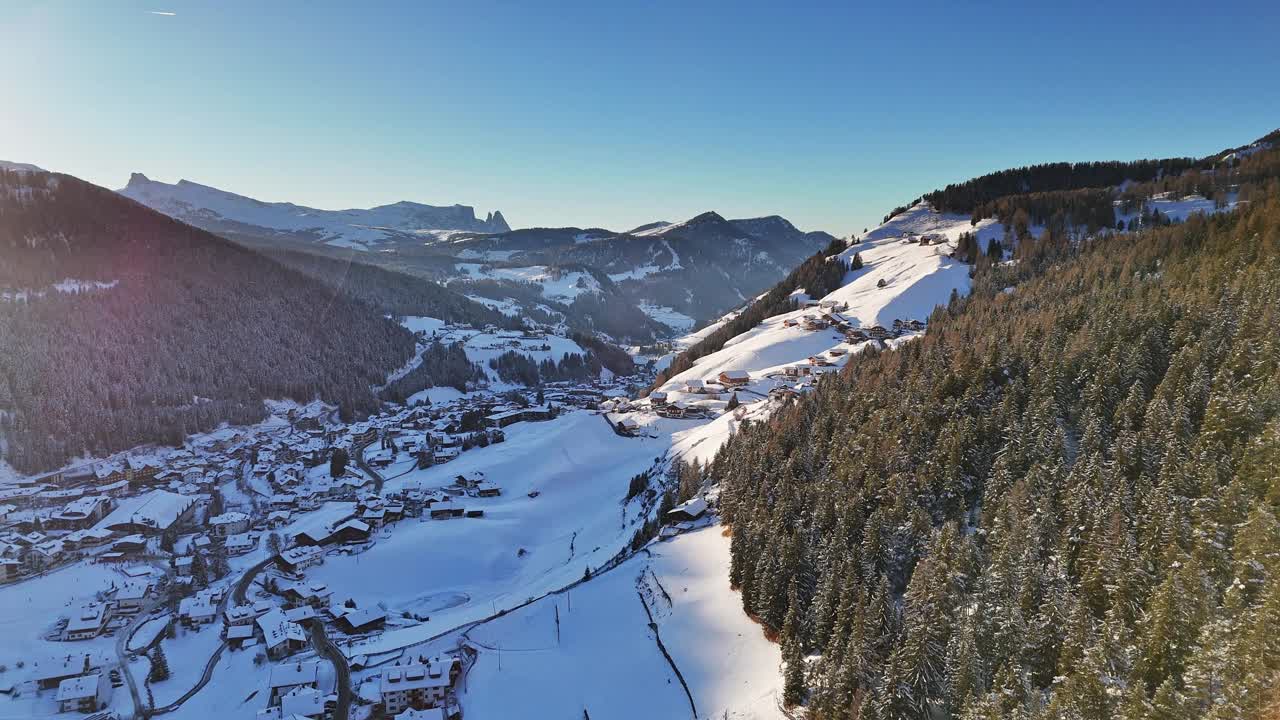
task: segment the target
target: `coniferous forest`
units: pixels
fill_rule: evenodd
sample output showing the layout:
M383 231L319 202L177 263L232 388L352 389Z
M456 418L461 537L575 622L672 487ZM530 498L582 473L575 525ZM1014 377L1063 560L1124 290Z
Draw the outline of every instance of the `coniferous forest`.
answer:
M927 334L893 352L865 352L807 396L736 434L708 470L723 483L722 512L732 531L730 579L746 610L783 644L786 702L805 702L812 718L1255 718L1276 705L1280 651L1280 189L1275 180L1251 190L1252 203L1236 212L1074 244L1047 235L1027 242L1016 265L983 267L971 295L933 313Z
M148 442L178 443L189 433L210 429L223 422L248 423L264 418L263 399L325 400L336 404L347 418L377 406L371 387L408 360L415 347L411 333L365 304L261 255L164 216L110 191L61 174L0 172L0 348L0 456L24 473L53 468L80 454L102 455Z

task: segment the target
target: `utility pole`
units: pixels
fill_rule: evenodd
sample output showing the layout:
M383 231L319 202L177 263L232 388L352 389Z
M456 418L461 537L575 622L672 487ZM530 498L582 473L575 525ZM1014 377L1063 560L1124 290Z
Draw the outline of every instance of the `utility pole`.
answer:
M560 634L560 619L558 607L558 603L555 606L555 619L557 642L558 647L561 643Z

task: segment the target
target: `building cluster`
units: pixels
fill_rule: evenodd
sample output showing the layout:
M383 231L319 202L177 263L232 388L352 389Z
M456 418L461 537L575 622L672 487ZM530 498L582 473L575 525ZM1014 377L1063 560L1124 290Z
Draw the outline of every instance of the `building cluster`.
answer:
M105 710L111 698L115 684L108 668L111 662L104 654L92 652L76 652L49 658L35 662L31 677L38 691L52 691L60 713L75 713L90 714Z

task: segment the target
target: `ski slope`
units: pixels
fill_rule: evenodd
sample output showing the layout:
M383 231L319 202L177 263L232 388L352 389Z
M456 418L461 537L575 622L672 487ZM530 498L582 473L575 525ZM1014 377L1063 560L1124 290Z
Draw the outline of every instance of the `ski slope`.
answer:
M467 633L468 640L482 651L467 677L471 691L465 700L466 716L474 720L498 720L515 717L583 717L584 709L592 717L641 720L693 716L689 700L677 676L658 648L649 617L690 690L698 717L755 720L781 717L778 706L781 695L780 651L742 611L739 596L726 588L729 542L716 525L651 545L648 552L569 592L551 596ZM536 712L527 702L537 697Z

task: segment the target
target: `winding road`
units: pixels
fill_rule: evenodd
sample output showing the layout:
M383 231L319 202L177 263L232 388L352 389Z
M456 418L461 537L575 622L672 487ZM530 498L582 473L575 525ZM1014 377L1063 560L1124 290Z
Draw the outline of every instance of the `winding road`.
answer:
M318 621L311 621L310 632L313 646L318 654L328 659L334 665L337 690L337 704L332 720L348 720L352 701L350 668L346 658L339 648L328 639L323 623Z
M198 683L170 704L143 712L141 716L145 718L175 711L184 703L205 687L211 679L215 666L228 646L224 639L208 660ZM237 605L245 604L247 591L258 574L275 560L274 556L265 559L248 568L237 581L231 593L224 596L218 608L218 615L222 616L225 612L228 601L233 599ZM130 676L130 688L134 690L132 679ZM136 701L134 707L139 707Z
M364 455L364 450L371 443L366 443L353 447L353 458L356 464L375 481L376 494L381 494L385 480L383 476L371 466L365 462Z

